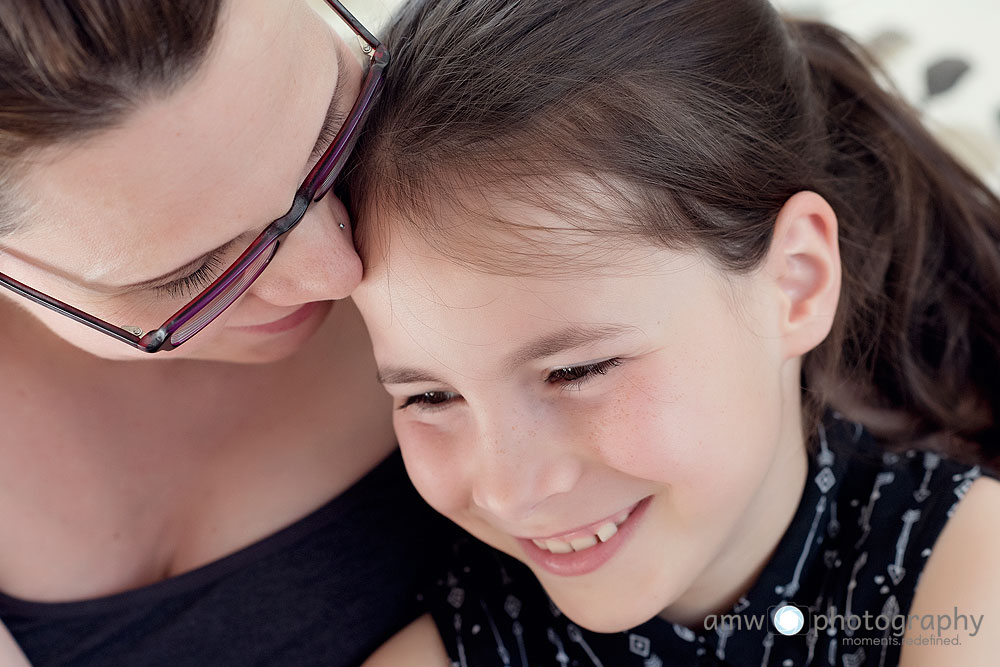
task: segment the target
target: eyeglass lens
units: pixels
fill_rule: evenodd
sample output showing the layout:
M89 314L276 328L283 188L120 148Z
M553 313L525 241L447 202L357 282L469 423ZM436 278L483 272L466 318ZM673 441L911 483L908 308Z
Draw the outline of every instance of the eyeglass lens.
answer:
M267 247L238 275L217 295L200 309L195 317L183 324L170 335L170 343L175 346L180 345L200 331L231 305L245 292L261 273L273 257L278 247L278 240L276 239Z

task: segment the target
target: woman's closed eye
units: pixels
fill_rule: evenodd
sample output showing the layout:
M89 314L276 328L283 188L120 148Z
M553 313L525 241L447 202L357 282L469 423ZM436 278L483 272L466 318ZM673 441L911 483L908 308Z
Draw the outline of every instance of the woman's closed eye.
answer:
M208 257L203 265L192 273L179 279L151 288L159 294L166 294L173 298L192 298L200 291L212 283L222 272L225 267L219 254L215 253Z
M548 383L558 385L567 390L576 390L597 376L605 375L612 369L619 366L623 363L622 359L616 357L601 361L578 366L558 368L550 372L546 379Z

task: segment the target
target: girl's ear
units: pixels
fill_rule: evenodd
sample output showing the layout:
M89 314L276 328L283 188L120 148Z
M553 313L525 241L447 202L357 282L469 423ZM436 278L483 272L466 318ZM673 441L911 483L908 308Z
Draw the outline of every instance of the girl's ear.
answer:
M784 204L777 217L769 250L764 267L765 273L770 277L778 299L780 320L779 325L786 358L798 357L816 347L829 334L838 305L841 282L841 267L838 242L838 229L836 215L824 198L814 192L804 191L794 195Z

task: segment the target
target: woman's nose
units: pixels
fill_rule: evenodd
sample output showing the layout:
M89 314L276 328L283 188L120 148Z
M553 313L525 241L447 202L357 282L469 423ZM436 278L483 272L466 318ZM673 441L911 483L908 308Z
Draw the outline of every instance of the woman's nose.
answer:
M581 476L583 468L582 461L554 439L549 438L543 431L508 422L491 426L482 430L475 450L479 459L474 469L472 499L477 506L501 520L513 523L526 519L549 498L570 492L576 485Z
M251 293L270 304L281 306L292 306L310 302L343 299L350 295L360 282L362 274L362 264L352 242L350 219L342 203L331 195L313 204L297 226L285 235L273 259L251 288Z

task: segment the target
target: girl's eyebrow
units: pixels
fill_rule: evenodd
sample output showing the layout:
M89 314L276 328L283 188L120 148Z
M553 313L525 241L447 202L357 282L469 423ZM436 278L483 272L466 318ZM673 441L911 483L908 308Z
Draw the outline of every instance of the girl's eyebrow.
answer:
M624 335L638 331L637 327L630 325L605 324L593 326L572 325L529 341L507 357L504 362L507 368L516 367L528 362L586 345L618 338ZM390 366L378 369L378 380L384 385L399 385L415 383L431 383L444 384L441 380L430 373L416 368Z
M377 378L382 385L399 385L419 383L427 383L444 384L441 380L427 372L415 369L403 367L387 367L378 369Z
M528 342L506 358L505 363L507 367L515 367L531 361L590 344L607 341L637 331L637 327L631 325L609 324L600 325L571 325L550 334L546 334Z

